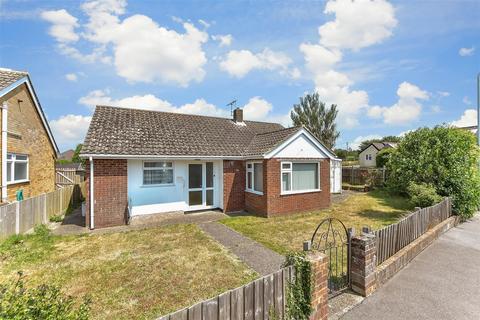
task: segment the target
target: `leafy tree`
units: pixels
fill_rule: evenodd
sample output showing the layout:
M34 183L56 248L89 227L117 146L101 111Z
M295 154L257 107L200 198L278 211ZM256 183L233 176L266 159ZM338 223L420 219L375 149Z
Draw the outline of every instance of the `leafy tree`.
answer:
M292 110L290 115L294 125L297 126L303 126L306 128L329 148L333 148L340 133L337 130L335 120L338 114L337 105L332 104L330 108L326 108L325 103L320 101L318 93L312 93L300 98L300 103L294 105L294 109Z
M358 149L358 150L362 150L368 147L371 143L378 142L392 142L399 143L402 139L401 137L395 136L384 136L383 138L377 139L370 139L362 141Z
M475 136L469 132L444 126L438 126L432 129L422 128L407 134L397 148L391 155L390 159L387 163L387 168L389 172L388 185L392 190L406 194L408 193L408 187L411 183L431 185L435 188L435 192L442 196L452 196L454 211L464 218L471 217L480 205L480 182L479 167L480 151L477 145Z
M419 184L413 182L407 187L407 192L410 197L410 201L413 206L418 207L428 207L440 202L442 199L442 197L436 193L435 187L432 185L423 183Z
M395 150L394 148L383 148L385 149L380 150L377 155L376 158L376 166L379 168L383 168L387 163L391 155Z
M340 149L335 149L334 151L337 156L338 157L343 160L347 160L352 161L358 160L358 151L354 150L349 150L338 148Z
M75 163L80 163L84 164L85 160L85 159L80 158L80 156L79 155L83 146L83 144L78 144L75 149L74 153L72 157L72 162Z

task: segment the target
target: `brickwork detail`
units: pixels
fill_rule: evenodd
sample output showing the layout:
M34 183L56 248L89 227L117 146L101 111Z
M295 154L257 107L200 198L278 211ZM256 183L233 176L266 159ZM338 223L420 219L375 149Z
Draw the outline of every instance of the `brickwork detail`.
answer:
M312 313L310 317L311 320L324 320L328 319L328 257L322 253L316 252L309 252L306 259L310 262L312 269L313 284L312 297Z
M231 161L229 160L224 160L223 167L224 174L223 179L224 212L228 213L232 212L236 212L245 210L245 162L240 160Z
M127 160L123 159L94 159L94 227L98 228L122 225L127 222L128 206L127 181ZM90 227L90 164L87 160L86 170L87 198L86 209L86 225Z
M8 122L7 153L27 154L29 158L29 181L22 183L9 185L7 188L8 200L11 201L15 200L17 190L22 189L25 198L33 197L41 194L51 192L55 190L55 168L56 152L54 147L51 143L46 129L43 125L41 118L37 111L31 96L25 84L24 83L0 99L0 104L7 100L8 106Z
M351 286L353 291L363 296L368 296L375 291L377 286L376 279L376 245L375 236L372 234L364 234L357 237L353 237L351 240Z

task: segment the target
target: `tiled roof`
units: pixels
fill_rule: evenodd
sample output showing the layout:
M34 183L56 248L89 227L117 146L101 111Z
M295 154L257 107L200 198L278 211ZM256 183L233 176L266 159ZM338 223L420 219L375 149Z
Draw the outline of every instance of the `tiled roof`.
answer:
M24 77L28 76L28 73L19 71L9 70L11 69L0 68L0 90L2 90L12 84Z
M84 142L81 155L139 155L147 156L151 155L172 156L202 156L206 157L219 156L241 157L247 155L261 154L264 150L268 151L291 135L293 131L299 128L285 129L280 124L250 121L246 121L242 124L236 124L232 120L224 118L202 116L106 106L97 106Z

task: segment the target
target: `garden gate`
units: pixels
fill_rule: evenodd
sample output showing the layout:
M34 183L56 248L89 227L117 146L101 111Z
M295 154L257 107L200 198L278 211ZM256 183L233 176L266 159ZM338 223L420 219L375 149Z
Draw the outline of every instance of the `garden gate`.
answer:
M351 253L351 242L352 232L346 228L341 220L334 218L326 218L317 227L311 239L311 249L319 251L323 253L329 257L328 276L329 297L333 297L344 290L350 287L350 275Z

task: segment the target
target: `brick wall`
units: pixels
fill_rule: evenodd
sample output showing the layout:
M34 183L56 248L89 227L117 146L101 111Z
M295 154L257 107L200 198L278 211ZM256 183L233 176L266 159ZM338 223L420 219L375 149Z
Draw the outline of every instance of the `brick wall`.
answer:
M311 210L315 210L329 207L330 203L330 167L328 159L322 159L320 166L320 183L321 191L317 192L303 193L288 195L281 195L281 167L281 162L287 159L270 159L264 161L264 171L266 176L264 180L266 199L266 205L269 216L283 215L293 213Z
M312 290L312 295L311 300L312 312L310 316L311 320L328 320L328 258L325 254L318 252L314 252L312 251L308 253L307 258L311 266L312 276L312 283L313 281Z
M94 224L95 228L99 228L122 225L126 223L128 206L127 183L127 160L123 159L94 159ZM87 199L86 225L90 227L90 208L90 163L87 161L86 169Z
M37 111L31 96L25 84L24 83L0 99L0 104L7 100L8 106L8 123L7 152L12 153L26 154L29 158L29 181L24 183L9 185L7 188L8 198L9 202L15 200L17 190L23 189L25 198L36 196L45 193L51 192L55 190L55 168L56 152L49 139L48 134Z
M223 179L223 183L224 191L223 189L224 203L224 212L228 213L231 212L236 212L240 211L245 210L245 162L240 160L231 161L229 160L224 160L223 167L224 172Z

